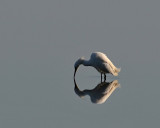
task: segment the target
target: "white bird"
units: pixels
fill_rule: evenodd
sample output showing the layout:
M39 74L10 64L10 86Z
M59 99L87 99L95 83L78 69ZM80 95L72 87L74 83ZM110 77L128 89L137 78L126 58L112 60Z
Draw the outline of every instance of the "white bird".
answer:
M114 66L114 65L104 53L99 52L95 52L91 54L90 60L85 60L85 58L83 57L79 58L75 63L74 68L75 66L74 76L75 78L76 72L78 68L81 64L85 66L91 66L95 68L96 70L97 68L97 71L101 73L101 81L102 79L102 74L104 74L104 78L106 81L106 73L110 73L115 76L118 76L118 72L119 73L121 69Z

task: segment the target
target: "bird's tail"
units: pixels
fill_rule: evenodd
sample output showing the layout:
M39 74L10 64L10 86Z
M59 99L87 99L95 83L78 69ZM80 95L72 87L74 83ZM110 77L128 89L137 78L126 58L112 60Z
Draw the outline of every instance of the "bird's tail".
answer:
M121 68L115 68L113 75L116 76L118 76L118 74L121 70Z
M116 68L115 70L118 74L121 70L121 68Z
M107 63L107 68L111 74L115 75L113 76L118 76L118 72L119 73L121 69L120 68L116 68L114 65L112 66L108 64Z

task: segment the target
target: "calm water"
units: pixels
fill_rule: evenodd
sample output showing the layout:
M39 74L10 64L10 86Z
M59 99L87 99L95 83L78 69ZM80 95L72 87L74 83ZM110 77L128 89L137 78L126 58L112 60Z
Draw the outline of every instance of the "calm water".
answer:
M65 127L69 128L80 128L84 127L91 128L97 127L128 128L143 128L158 127L160 118L160 104L159 100L160 94L159 76L160 54L159 48L160 32L159 1L140 0L130 1L125 0L119 1L103 1L91 0L83 1L61 0L63 1L55 0L40 1L34 0L23 1L15 0L6 0L0 3L0 15L1 19L0 26L0 128L61 128ZM77 59L82 56L88 59L93 51L100 51L106 53L111 60L117 67L121 67L121 71L118 77L114 77L110 75L107 76L107 82L111 82L115 80L120 84L120 88L116 88L113 92L103 104L98 104L92 103L89 96L81 98L74 91L75 86L73 77L74 69L74 64ZM76 75L76 83L80 90L91 90L100 84L100 74L94 68L81 66Z

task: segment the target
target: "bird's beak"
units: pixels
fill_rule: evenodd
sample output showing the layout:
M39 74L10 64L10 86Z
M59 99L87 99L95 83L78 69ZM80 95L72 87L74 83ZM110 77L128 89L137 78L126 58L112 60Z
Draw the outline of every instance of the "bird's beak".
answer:
M76 72L78 68L79 67L76 67L74 73L74 77L75 79Z

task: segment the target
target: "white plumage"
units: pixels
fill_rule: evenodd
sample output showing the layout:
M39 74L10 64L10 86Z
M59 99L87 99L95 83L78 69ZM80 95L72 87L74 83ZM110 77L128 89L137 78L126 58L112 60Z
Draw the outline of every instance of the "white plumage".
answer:
M91 66L95 68L96 70L97 68L97 71L101 73L101 80L102 78L102 74L104 74L104 80L105 78L106 80L106 75L105 75L106 73L110 73L115 76L118 76L118 72L119 73L121 69L114 66L114 65L104 53L99 52L95 52L91 54L90 60L86 60L82 57L76 61L74 67L75 67L74 78L76 73L76 72L78 68L81 64L85 66Z

